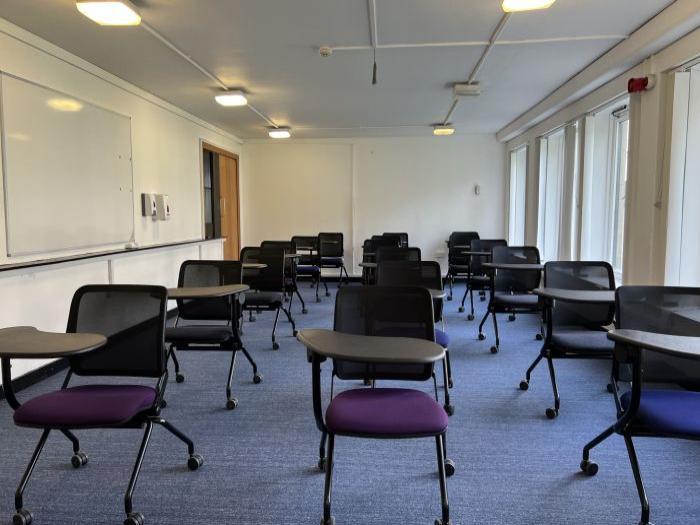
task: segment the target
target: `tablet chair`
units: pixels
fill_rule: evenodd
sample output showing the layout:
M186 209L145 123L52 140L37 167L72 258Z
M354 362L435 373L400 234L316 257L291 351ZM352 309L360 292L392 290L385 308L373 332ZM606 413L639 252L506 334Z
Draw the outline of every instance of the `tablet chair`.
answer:
M301 255L296 268L297 276L311 277L312 285L316 290L316 303L321 301L318 293L321 280L321 272L320 261L318 251L318 236L293 236L292 241ZM324 281L323 283L328 293L327 285Z
M394 439L434 437L436 443L439 480L442 504L442 519L435 521L436 525L450 525L446 478L454 473L454 463L446 458L445 442L448 423L448 416L438 402L423 392L405 388L363 388L344 391L331 399L324 416L322 407L321 370L322 357L309 351L309 356L313 366L313 406L317 426L322 433L320 466L325 472L324 511L322 525L331 525L335 522L331 514L331 494L335 436L343 436L376 439ZM430 293L421 287L348 287L340 290L336 297L334 330L355 335L404 336L408 329L419 338L434 341L432 301ZM353 379L426 381L433 377L433 364L389 363L365 363L333 360L333 376L342 379ZM325 443L328 439L328 456L325 455Z
M321 268L339 269L340 273L339 275L338 288L342 285L343 273L345 273L347 284L349 281L349 276L344 263L344 242L343 233L319 233L318 239L319 247L319 255ZM330 294L326 292L327 297Z
M258 313L262 311L275 311L275 318L272 333L273 350L279 350L279 345L276 341L276 331L280 310L284 312L292 326L293 333L295 337L297 332L295 323L290 311L284 307L283 297L285 288L284 269L284 250L280 248L272 248L264 249L256 247L244 247L241 253L242 262L250 262L266 264L266 269L256 270L256 274L250 277L250 283L251 291L245 293L244 310Z
M470 321L474 321L474 290L478 291L482 301L485 300L485 292L490 289L490 272L482 265L491 261L490 256L477 256L473 255L469 257L469 267L467 281L467 286L464 293L459 310L460 314L465 311L464 305L468 293L470 297L470 314L466 317ZM506 246L509 244L504 240L491 240L475 239L471 241L470 250L476 252L490 252L494 246Z
M540 299L531 292L540 285L541 275L539 270L526 271L518 270L498 270L491 272L490 298L487 310L479 326L478 340L484 340L483 326L489 315L492 314L495 336L495 345L491 347L491 353L498 353L500 342L496 313L509 313L509 320L515 320L515 313L542 313L542 307ZM496 263L517 264L540 264L539 250L535 247L526 246L522 247L514 247L494 246L492 250L492 261Z
M295 293L302 305L302 314L308 313L304 300L299 291L297 280L297 271L298 267L297 260L293 258L285 258L284 268L285 286L285 299L289 298L289 309L291 313L292 303ZM260 244L262 249L273 248L277 247L283 249L285 256L291 254L296 254L296 246L294 241L264 241Z
M560 400L553 362L554 358L611 359L614 347L613 342L608 339L606 327L614 322L615 304L591 304L556 301L549 316L549 310L545 310L546 333L544 343L539 355L526 372L526 377L520 384L520 389L526 391L529 387L531 374L543 358L547 360L554 399L554 407L546 410L546 416L550 419L556 418L560 408ZM562 262L546 262L544 273L544 286L550 288L587 291L596 290L615 291L615 280L612 267L606 262Z
M592 477L598 472L598 465L589 459L591 450L614 433L621 435L624 439L635 481L641 506L640 525L650 525L650 509L632 437L649 437L700 440L700 367L699 354L689 345L686 358L616 342L613 359L615 380L631 381L631 388L620 397L616 397L617 419L614 424L585 446L580 469ZM670 335L700 337L700 288L649 286L623 286L616 291L616 322L618 328Z
M469 269L469 257L461 252L471 249L471 241L479 238L478 232L452 232L448 241L448 272L446 277L449 285L449 289L448 300L451 301L453 297L453 285L456 278L464 278L468 277Z
M167 381L167 357L164 339L166 317L167 289L156 286L122 285L93 285L80 288L74 295L70 309L67 331L99 333L107 337L106 345L83 356L69 358L69 370L61 390L38 396L21 405L14 413L14 421L18 426L43 429L42 434L16 492L13 525L29 525L33 520L31 512L24 507L23 494L51 430L63 431L73 442L74 452L71 462L76 469L88 463L88 457L80 449L79 441L69 431L103 428L124 429L145 429L124 500L126 517L123 525L144 525L144 515L133 511L132 498L141 467L154 425L160 425L173 434L187 445L189 457L187 464L191 471L198 469L203 463L202 457L196 454L191 440L160 416L160 405ZM103 376L145 378L156 380L156 386L117 384L90 384L70 388L69 384L72 374L88 377Z
M169 343L169 355L174 361L177 382L181 384L184 380L176 354L177 350L200 351L216 351L231 352L231 359L226 387L227 409L232 410L238 406L238 401L232 396L231 388L237 353L242 352L253 368L253 383L258 384L262 381L262 377L253 358L243 345L237 327L241 317L241 308L240 301L244 298L242 294L236 297L209 298L203 299L177 299L178 313L174 326L166 329L166 343ZM242 278L241 262L216 260L212 261L192 260L181 263L177 287L199 287L241 284Z

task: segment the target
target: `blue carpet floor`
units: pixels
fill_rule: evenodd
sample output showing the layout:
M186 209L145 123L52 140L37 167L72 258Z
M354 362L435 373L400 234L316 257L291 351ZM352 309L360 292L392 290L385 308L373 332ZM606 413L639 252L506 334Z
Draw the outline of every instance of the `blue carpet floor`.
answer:
M541 345L533 339L538 325L534 316L520 316L514 323L501 316L501 352L495 356L488 352L493 340L491 323L486 326L487 340L476 340L477 321L469 322L457 311L460 288L453 302L446 303L446 324L452 339L451 352L455 386L452 392L456 413L451 419L448 437L449 456L456 462L457 472L448 482L453 524L637 524L639 516L638 501L622 438L614 436L593 452L601 470L595 478L584 477L578 470L582 445L612 422L615 414L613 399L605 390L610 363L591 361L560 361L556 363L562 397L562 413L554 422L546 419L543 411L553 403L546 366L536 369L529 392L521 392L517 385ZM264 375L263 384L253 385L251 369L243 358L238 361L234 391L241 405L231 413L224 408L224 387L229 356L215 353L181 353L186 383L168 385L168 407L162 414L193 438L206 463L198 472L187 471L185 447L160 427L155 429L134 500L135 509L145 514L147 524L268 524L283 525L318 524L322 513L323 476L316 470L318 434L312 417L310 371L303 346L293 339L287 321L279 322L280 351L272 351L269 337L273 315L262 313L254 324L245 323L244 340ZM333 509L337 524L431 524L440 514L433 440L377 441L337 438ZM117 524L123 521L123 496L142 434L140 430L97 431L78 432L91 463L77 472L70 466L71 446L60 434L51 436L25 497L37 524ZM675 440L638 439L638 451L656 524L700 524L700 444ZM4 451L0 473L0 523L11 523L14 491L40 432L14 427L8 405L0 402L0 442ZM301 291L308 299L309 315L302 315L297 302L293 312L300 328L332 327L333 297L315 304L311 290L305 284ZM20 393L23 399L59 387L61 377L55 377ZM480 314L486 303L478 303Z

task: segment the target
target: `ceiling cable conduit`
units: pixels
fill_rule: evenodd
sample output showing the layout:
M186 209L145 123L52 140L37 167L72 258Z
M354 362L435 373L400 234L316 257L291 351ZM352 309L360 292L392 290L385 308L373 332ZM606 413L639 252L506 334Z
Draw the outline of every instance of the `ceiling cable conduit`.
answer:
M467 83L470 84L474 83L479 73L497 42L511 16L511 13L505 13L501 18L489 41L489 42L477 63L468 78ZM445 118L443 121L443 125L447 125L459 103L459 98L455 97Z
M373 54L372 79L372 85L377 85L377 68L376 53L378 45L378 31L376 11L376 0L368 0L368 12L370 39L370 44Z
M140 26L162 43L219 86L225 91L229 91L229 86L223 81L196 61L190 56L182 51L173 43L149 24L142 20ZM248 102L247 107L264 120L271 126L275 128L280 128L277 124L262 112Z

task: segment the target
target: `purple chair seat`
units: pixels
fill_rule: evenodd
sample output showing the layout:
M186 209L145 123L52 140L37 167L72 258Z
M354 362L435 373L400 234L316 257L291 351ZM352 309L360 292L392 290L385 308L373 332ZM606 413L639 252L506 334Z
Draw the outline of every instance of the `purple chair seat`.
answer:
M316 275L321 271L319 266L313 265L297 265L297 275Z
M450 343L450 338L448 334L444 331L439 329L435 329L435 342L444 348L448 348Z
M700 437L700 393L689 391L657 390L647 390L642 392L637 418L642 425L655 433L680 437L696 438ZM626 392L621 398L622 408L627 409L631 400L631 392Z
M338 267L343 266L344 262L344 261L343 257L322 257L321 261L323 266L329 266Z
M430 396L422 392L409 389L377 388L375 389L356 389L343 392L334 398L329 405L326 414L326 425L333 434L373 437L409 437L434 436L444 433L448 425L448 417L444 409Z
M30 427L72 429L77 428L112 427L126 424L137 415L153 406L156 399L156 390L152 387L133 385L85 385L61 390L36 397L20 406L14 413L14 420L17 425Z

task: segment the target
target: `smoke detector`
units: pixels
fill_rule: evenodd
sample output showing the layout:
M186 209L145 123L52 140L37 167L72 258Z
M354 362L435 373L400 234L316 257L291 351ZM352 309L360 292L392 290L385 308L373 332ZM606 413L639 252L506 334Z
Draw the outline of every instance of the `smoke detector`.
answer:
M319 49L319 53L321 57L330 57L333 53L333 49L329 46L321 46Z

